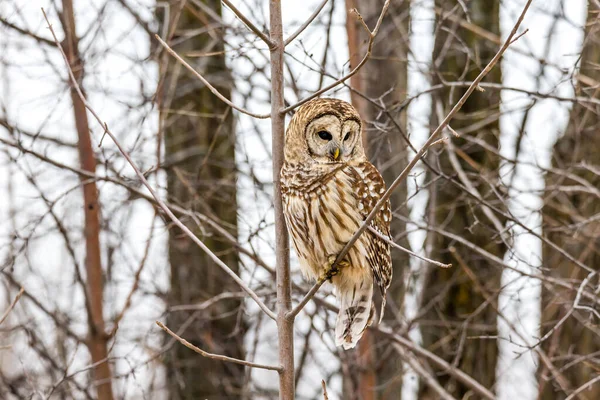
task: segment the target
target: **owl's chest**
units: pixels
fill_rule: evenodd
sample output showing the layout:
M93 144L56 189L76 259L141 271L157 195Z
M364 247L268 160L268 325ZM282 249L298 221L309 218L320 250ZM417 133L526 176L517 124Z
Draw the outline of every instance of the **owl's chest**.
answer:
M336 175L318 182L311 181L304 185L290 185L283 192L284 208L286 220L296 251L300 259L300 264L305 275L317 277L321 272L323 267L331 257L338 254L362 222L354 187L352 183L352 176L340 171Z
M342 168L336 170L317 173L308 173L302 169L282 172L282 193L285 211L288 217L297 220L312 224L321 220L331 218L330 214L335 213L337 209L348 209L356 206L356 198L353 192L353 183L351 177Z

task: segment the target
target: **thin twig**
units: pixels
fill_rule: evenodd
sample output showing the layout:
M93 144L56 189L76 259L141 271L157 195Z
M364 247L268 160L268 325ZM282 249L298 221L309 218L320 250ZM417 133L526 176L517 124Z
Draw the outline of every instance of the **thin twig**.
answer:
M159 321L156 321L156 324L167 333L182 344L190 349L203 356L207 358L223 361L230 362L242 365L249 367L276 371L280 371L282 367L269 365L255 363L243 360L222 355L215 354L207 352L195 346L175 333L170 330L169 328Z
M383 18L385 15L390 4L390 0L386 0L383 7L375 27L372 31L365 25L363 20L363 25L367 31L369 39L367 51L359 64L352 69L348 74L329 85L296 103L283 109L282 112L286 113L296 108L317 97L333 88L334 88L349 79L357 73L367 61L370 57L372 50L375 38L380 28ZM359 20L362 20L362 16L356 11L355 11Z
M266 119L270 117L270 114L259 114L253 113L243 108L237 106L228 99L223 95L213 86L199 73L182 58L173 50L169 46L168 44L161 39L159 35L155 35L156 38L163 47L174 57L187 69L195 75L201 82L205 84L208 89L216 96L225 103L234 109L240 112L255 118L260 119Z
M393 344L394 349L398 352L402 359L406 361L413 371L417 373L430 388L438 394L440 399L449 400L457 400L445 390L433 375L426 370L424 366L420 364L415 355L410 352L406 350L400 345L397 343Z
M108 337L111 338L116 334L119 327L120 322L123 318L125 314L131 306L133 297L139 286L139 282L141 277L141 273L146 265L149 254L152 241L152 234L156 220L156 214L155 214L150 228L151 236L149 237L145 247L144 253L139 266L134 276L134 282L126 299L123 307L113 322L113 329L109 332Z
M258 36L271 48L275 45L265 33L264 33L256 26L238 9L228 0L222 0L235 15L252 31Z
M331 267L336 267L346 255L363 232L367 229L371 222L399 184L407 178L410 172L433 144L441 133L446 127L454 116L461 108L481 81L492 69L500 59L511 43L532 1L528 0L522 12L508 37L503 45L492 59L470 85L467 90L428 139L409 163L381 197L363 223L338 255ZM325 280L319 280L313 287L297 307L290 311L290 318L298 314L301 308L305 306L323 284Z
M51 40L44 38L33 33L25 29L19 27L3 18L0 18L0 23L14 30L35 40L40 43L54 47L57 45Z
M308 27L319 14L324 7L328 1L329 0L324 0L317 8L309 18L293 33L284 41L284 47L288 45Z
M459 161L455 152L455 148L452 141L448 139L447 146L448 156L450 163L457 174L459 179L470 194L478 200L483 201L483 198L475 186L467 176ZM508 249L512 247L512 237L507 232L507 230L490 208L484 205L481 208L486 217L488 218L504 241L507 245ZM443 113L441 102L437 102L435 106L438 117L442 117ZM452 134L458 137L458 133L448 125L447 128Z
M383 324L375 326L371 326L368 328L380 333L394 342L405 348L417 356L425 360L429 360L443 370L447 374L457 379L456 380L473 389L473 391L483 398L490 400L495 400L494 394L472 377L461 370L457 368L452 367L452 365L432 352L420 346L409 339L402 336L393 331L389 326ZM332 312L338 314L339 308L326 302L322 303Z
M289 312L285 315L288 320L295 318L298 314L305 306L314 296L327 279L324 276L317 281L305 295L303 299Z
M95 118L100 125L104 128L107 135L111 138L121 154L122 154L133 169L140 180L154 198L158 205L173 222L176 225L193 241L225 272L244 290L271 319L275 320L276 316L258 297L255 292L246 285L244 281L211 251L184 223L180 221L159 196L146 179L144 175L139 169L128 153L122 146L118 140L112 132L88 103L79 86L74 76L65 53L60 44L44 10L42 9L46 21L54 39L63 56L71 80L83 104Z
M95 180L109 182L120 186L126 189L133 195L149 202L153 207L158 206L155 198L142 190L132 186L126 182L110 176L100 176L78 168L71 166L50 158L40 153L24 147L19 143L5 140L0 137L0 143L13 147L25 154L31 155L42 161L58 168L67 170L84 177ZM239 251L248 257L274 275L274 269L268 265L256 254L247 249L239 243L235 237L216 222L203 214L186 209L175 204L165 203L172 210L179 214L187 216L193 219L197 219L211 227ZM162 211L159 206L157 210Z
M398 249L410 255L429 263L442 268L452 268L452 263L446 264L442 263L438 261L433 260L415 253L408 249L401 246L393 241L388 237L382 234L372 227L368 226L369 231L381 239L385 241L393 247Z
M228 292L223 292L201 303L191 304L187 304L169 307L169 312L188 311L199 311L204 310L222 300L229 299L238 299L246 297L246 292L234 292L236 293Z
M4 313L0 319L0 323L1 325L15 306L24 292L24 288L21 287L20 291L18 293L13 301Z
M566 400L571 400L577 398L578 395L586 389L596 383L596 382L600 381L600 375L597 375L596 377L590 380L578 388L565 399Z
M566 314L561 318L559 322L554 325L544 336L540 338L538 342L531 346L531 348L537 347L546 340L571 316L574 311L578 306L584 289L592 278L596 275L596 272L590 272L587 276L581 283L575 297L573 304Z
M322 385L323 393L323 399L325 400L329 400L328 393L327 394L327 389L325 380L322 380L321 385Z
M476 393L483 398L490 400L496 400L495 395L472 377L461 370L456 368L440 357L428 350L417 345L410 340L394 333L391 328L384 326L369 327L379 332L394 342L409 350L419 357L427 359L441 368L445 372L472 389Z

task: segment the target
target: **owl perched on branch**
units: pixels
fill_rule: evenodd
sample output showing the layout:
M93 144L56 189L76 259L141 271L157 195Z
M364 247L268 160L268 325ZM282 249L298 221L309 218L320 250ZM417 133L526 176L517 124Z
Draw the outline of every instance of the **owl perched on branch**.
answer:
M385 191L385 183L376 168L367 160L362 144L362 129L360 117L354 107L347 102L335 99L317 99L304 104L293 117L287 129L284 149L285 161L281 171L282 194L286 221L304 275L315 280L326 278L333 284L340 306L335 329L336 345L348 349L355 347L367 327L372 323L375 312L373 300L373 284L377 283L383 298L379 319L383 316L386 292L393 277L389 244L366 229L336 268L332 268L335 259L372 210ZM369 225L386 237L390 236L391 210L388 200Z

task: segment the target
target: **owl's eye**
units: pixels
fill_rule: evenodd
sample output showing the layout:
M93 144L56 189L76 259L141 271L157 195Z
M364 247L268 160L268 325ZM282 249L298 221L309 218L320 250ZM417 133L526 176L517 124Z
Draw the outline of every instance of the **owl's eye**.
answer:
M332 135L329 132L325 131L319 131L318 134L319 137L324 140L329 141L332 139Z
M348 140L350 138L351 134L351 132L349 132L345 135L344 140L344 141Z

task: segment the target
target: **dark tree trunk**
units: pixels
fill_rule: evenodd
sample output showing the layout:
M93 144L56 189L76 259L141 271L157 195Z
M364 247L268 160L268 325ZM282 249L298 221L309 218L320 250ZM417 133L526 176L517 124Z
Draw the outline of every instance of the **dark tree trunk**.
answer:
M406 131L406 109L397 106L407 97L407 57L409 42L410 0L392 2L374 43L372 57L352 79L352 102L358 110L363 120L365 146L370 160L379 170L388 185L398 176L407 163L407 144L404 138ZM378 347L375 335L367 331L359 343L358 350L354 355L358 360L353 365L357 366L353 379L347 379L346 387L347 399L353 396L362 400L396 398L400 397L402 378L402 364L397 354L391 346ZM388 305L385 318L387 324L398 327L397 312L401 310L404 296L404 277L409 261L405 253L393 249L392 256L394 278L388 293ZM347 28L351 66L355 66L365 54L368 42L368 36L354 14L347 14ZM346 0L346 9L357 8L370 28L374 27L384 5L384 0ZM391 196L392 211L408 216L405 182ZM405 223L397 217L392 220L391 232L398 244L408 247L405 231Z
M585 165L598 167L600 144L600 109L598 105L575 103L572 109L568 126L564 134L555 144L551 167L564 173L549 172L546 177L546 187L543 212L544 234L548 239L583 263L598 272L600 265L600 207L597 191L600 186L600 176ZM563 390L573 391L599 375L600 367L598 356L600 349L600 337L597 320L589 311L576 309L549 337L543 344L544 349L565 378L569 387L561 389L548 370L541 365L540 370L540 400L559 400L567 397ZM600 81L600 26L598 18L600 9L595 1L589 1L587 22L580 64L580 73L596 81ZM541 334L544 335L551 331L572 308L576 295L575 291L544 284L542 291L543 308ZM553 278L568 281L577 289L589 273L566 258L548 245L543 246L543 262L544 272ZM600 99L598 85L589 85L580 81L577 88L578 96ZM577 396L578 399L600 399L600 382L597 382ZM597 275L589 283L585 290L593 291L600 284ZM588 305L584 299L579 305ZM580 190L564 190L569 187Z
M500 269L472 251L439 234L433 238L432 258L445 263L452 263L454 267L446 270L429 265L421 304L424 315L420 322L425 347L473 377L487 388L493 389L498 352L497 343L494 338L497 333L497 314L495 310L501 277ZM447 149L442 145L434 149L438 156L428 158L443 175L431 185L429 224L460 236L502 259L506 248L492 222L483 214L481 204L456 184L450 181L459 182L456 170L451 164ZM442 82L471 81L477 76L498 50L496 45L481 40L471 32L460 28L458 24L439 17L436 24L433 58L433 86ZM502 208L502 200L497 198L486 181L494 183L498 181L499 158L492 153L463 139L451 138L460 167L483 198L494 206ZM474 124L480 124L479 128L471 134L483 140L493 148L498 148L499 136L498 118L500 97L500 91L474 91L450 125L458 131ZM472 22L499 36L499 0L473 0L466 3ZM439 124L438 114L440 104L444 116L467 89L455 87L434 92L432 108L432 130ZM438 377L441 384L456 398L463 398L470 390L465 386L440 370ZM457 18L465 18L463 8L454 0L435 0L435 7L445 13L452 12ZM501 82L501 72L498 65L486 78L487 82ZM423 385L418 399L435 399L438 395ZM472 336L486 336L490 339L473 339ZM437 174L431 173L430 179L438 178Z
M236 238L237 232L235 133L231 110L197 79L170 57L164 57L160 63L161 84L159 90L161 117L161 131L165 146L163 166L167 173L169 200L192 210L206 214L224 227ZM169 37L175 51L184 56L191 51L209 54L187 60L226 96L230 97L233 81L225 62L221 24L191 2L173 1L170 6ZM244 368L240 365L207 359L177 344L169 352L166 358L168 387L171 399L237 399L243 396ZM171 285L168 301L169 306L199 303L224 292L236 292L240 289L205 253L175 227L171 227L169 233L169 257L171 269ZM167 321L170 328L192 343L207 351L244 359L243 341L245 330L241 300L220 300L208 309L197 312L169 312ZM238 273L238 256L232 245L209 232L200 230L193 221L187 220L205 244L231 268ZM206 5L221 16L221 2L217 0L202 0ZM207 31L186 37L186 33L201 28Z

